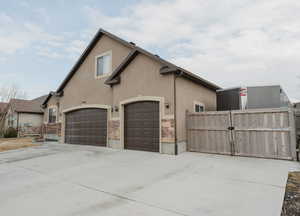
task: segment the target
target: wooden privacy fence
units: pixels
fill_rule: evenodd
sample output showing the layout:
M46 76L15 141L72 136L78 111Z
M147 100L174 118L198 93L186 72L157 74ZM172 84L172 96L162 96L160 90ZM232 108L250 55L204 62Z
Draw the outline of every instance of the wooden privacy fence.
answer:
M295 160L296 158L296 139L294 113L289 109L264 109L262 110L249 110L227 111L208 112L196 113L187 113L187 147L188 151L223 154L241 156L246 156L267 158Z

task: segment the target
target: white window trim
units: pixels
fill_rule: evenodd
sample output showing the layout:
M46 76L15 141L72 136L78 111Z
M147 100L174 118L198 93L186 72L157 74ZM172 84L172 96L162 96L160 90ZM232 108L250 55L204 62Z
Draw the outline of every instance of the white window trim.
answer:
M203 107L204 111L203 109L204 113L206 109L204 103L198 101L194 101L193 110L193 112L196 112L196 108L195 110L196 105L204 106Z
M51 105L53 106L49 106L47 110L47 123L50 124L55 124L58 122L58 107L55 105ZM51 122L51 123L49 121L49 111L51 108L55 108L56 110L56 118L55 122Z
M99 79L110 76L112 72L112 50L105 52L99 55L95 56L95 79ZM97 75L97 60L100 56L101 57L106 55L110 55L110 59L109 68L110 72L106 74L101 75Z

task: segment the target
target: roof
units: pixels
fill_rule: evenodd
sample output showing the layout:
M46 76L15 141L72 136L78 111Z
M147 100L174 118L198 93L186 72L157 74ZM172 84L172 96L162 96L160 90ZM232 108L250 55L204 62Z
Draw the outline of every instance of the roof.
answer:
M50 91L50 93L49 94L44 96L44 100L43 100L41 105L43 109L44 107L45 109L45 107L47 103L50 99L52 96L58 96L58 97L62 96L62 92L58 93L57 93L54 91Z
M225 88L216 90L218 91L216 92L226 91L239 89L244 88L263 88L268 87L266 88L271 87L278 87L282 89L281 85L273 84L275 85L265 85L249 86L240 86Z
M4 112L8 104L9 103L1 102L0 103L0 114Z
M32 113L43 114L43 111L41 107L42 104L45 100L48 95L44 95L44 96L39 97L32 100L16 99L11 99L9 103L12 108L15 112L26 113Z
M130 48L133 50L129 54L119 66L106 81L105 83L110 85L118 83L118 76L130 63L139 53L141 53L153 59L158 61L163 64L163 68L168 67L168 70L162 70L161 72L162 74L173 73L178 73L184 77L191 80L196 82L204 86L213 90L221 89L220 87L200 77L195 74L173 64L137 46L133 42L128 42L100 28L99 30L77 61L73 67L56 91L57 93L61 92L72 77L73 76L92 50L103 35L105 35L110 38L119 42L125 46ZM49 94L49 99L51 96ZM44 104L49 100L48 99Z

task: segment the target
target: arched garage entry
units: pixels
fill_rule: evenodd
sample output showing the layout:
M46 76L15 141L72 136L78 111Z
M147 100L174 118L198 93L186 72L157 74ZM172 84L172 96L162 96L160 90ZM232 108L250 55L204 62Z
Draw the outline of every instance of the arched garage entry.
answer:
M74 144L88 145L103 146L107 146L107 109L95 108L83 108L79 109L73 110L65 113L65 143Z
M140 101L136 102L130 103L124 105L124 149L142 150L146 151L159 152L160 136L160 122L159 101Z

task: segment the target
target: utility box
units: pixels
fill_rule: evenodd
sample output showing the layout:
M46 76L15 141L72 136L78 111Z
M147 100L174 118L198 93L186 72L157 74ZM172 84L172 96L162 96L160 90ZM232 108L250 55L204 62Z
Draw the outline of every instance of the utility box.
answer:
M226 89L217 90L217 111L234 110L254 109L267 108L280 108L292 106L286 94L283 90L280 85L274 85L272 86L261 86L245 87L241 87Z

